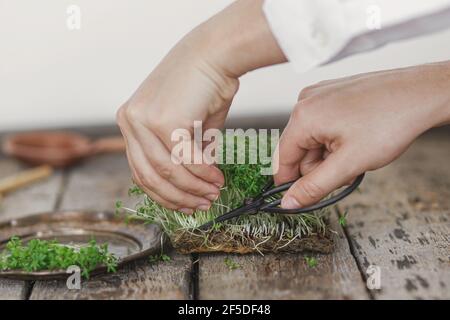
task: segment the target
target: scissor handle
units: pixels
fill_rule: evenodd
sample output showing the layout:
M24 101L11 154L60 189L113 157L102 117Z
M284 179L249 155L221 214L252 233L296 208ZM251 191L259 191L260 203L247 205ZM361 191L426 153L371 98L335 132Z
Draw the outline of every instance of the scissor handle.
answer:
M278 199L272 202L267 203L259 208L260 212L274 213L285 214L298 214L305 213L321 209L330 206L343 199L352 193L361 183L366 173L362 173L364 174L359 175L351 185L339 193L333 196L314 205L306 207L295 209L283 209L278 207L281 203L281 199ZM263 198L266 198L284 191L288 190L296 181L293 181L268 190L262 194Z

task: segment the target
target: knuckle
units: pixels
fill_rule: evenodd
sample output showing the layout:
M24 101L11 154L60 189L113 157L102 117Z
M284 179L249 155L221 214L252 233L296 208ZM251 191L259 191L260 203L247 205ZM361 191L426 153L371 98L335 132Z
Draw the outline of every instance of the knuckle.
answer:
M126 112L127 104L124 104L117 110L116 115L116 122L119 126L124 123L124 122L126 118Z
M173 171L172 167L168 164L164 163L160 163L156 165L155 164L155 168L158 173L163 179L167 180L171 180L173 176Z
M293 111L293 115L296 119L303 120L308 118L309 116L310 111L311 107L309 102L307 101L309 100L302 100L297 103Z
M309 86L304 88L300 91L300 92L298 96L298 101L306 99L311 96L315 88L314 86Z
M123 120L124 115L122 114L124 113L123 108L124 108L123 106L119 108L116 113L116 122L119 123Z
M323 96L316 96L310 97L306 99L298 101L294 108L293 113L294 117L302 122L306 124L315 120L317 120L318 116L322 113L324 109L323 107L325 102ZM317 125L317 123L314 124Z
M123 117L131 123L138 121L141 121L143 117L142 114L141 110L145 110L140 103L132 102L128 102L124 107Z

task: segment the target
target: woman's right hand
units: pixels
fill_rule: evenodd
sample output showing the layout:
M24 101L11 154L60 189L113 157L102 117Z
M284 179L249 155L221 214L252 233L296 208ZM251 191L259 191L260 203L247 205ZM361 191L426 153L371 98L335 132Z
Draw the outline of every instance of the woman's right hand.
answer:
M380 168L388 164L401 155L418 136L430 128L444 124L450 120L450 61L434 64L363 74L341 79L325 81L304 89L300 95L289 122L281 137L276 155L279 160L279 166L274 178L276 183L280 184L293 180L297 180L282 198L282 207L288 209L303 207L316 203L334 190L349 183L362 173Z

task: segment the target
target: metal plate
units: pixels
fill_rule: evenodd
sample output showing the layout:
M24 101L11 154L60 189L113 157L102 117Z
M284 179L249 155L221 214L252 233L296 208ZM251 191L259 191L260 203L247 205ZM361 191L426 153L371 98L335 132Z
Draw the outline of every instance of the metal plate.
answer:
M109 212L81 211L65 211L44 213L0 223L0 250L3 250L6 244L12 236L18 236L25 242L32 239L56 240L63 244L74 246L85 245L93 238L100 244L107 243L110 252L116 255L120 267L129 262L160 252L161 246L161 230L155 225L145 224L141 221L130 221L126 224L123 216L119 217ZM0 271L0 278L7 278L29 280L45 280L67 278L68 274L63 270L28 272L11 270L13 271ZM90 272L94 275L106 272L106 268L101 266Z

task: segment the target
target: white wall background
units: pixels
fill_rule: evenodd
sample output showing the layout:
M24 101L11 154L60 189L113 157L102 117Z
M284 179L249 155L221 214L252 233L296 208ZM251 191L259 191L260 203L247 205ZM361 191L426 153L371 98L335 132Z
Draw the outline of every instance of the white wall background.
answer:
M115 110L130 96L140 83L176 41L197 24L227 5L232 0L19 0L0 0L0 131L32 128L98 124L114 121ZM232 109L232 115L236 116L256 113L288 112L294 104L299 90L306 85L328 78L334 78L356 73L450 59L450 30L434 35L392 45L371 53L358 56L303 74L295 74L288 65L269 68L251 73L243 78L240 92ZM81 30L71 31L66 27L67 7L76 3L81 9Z

